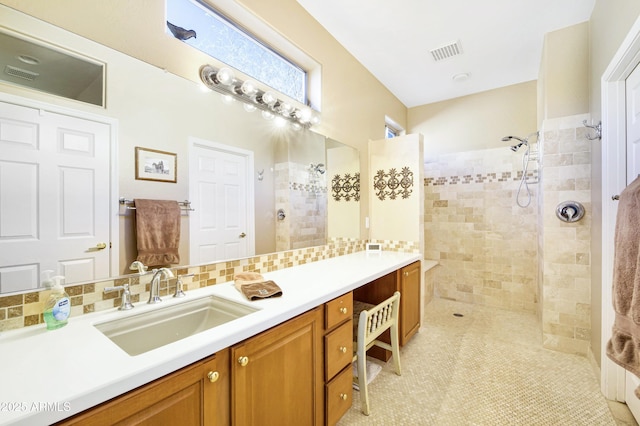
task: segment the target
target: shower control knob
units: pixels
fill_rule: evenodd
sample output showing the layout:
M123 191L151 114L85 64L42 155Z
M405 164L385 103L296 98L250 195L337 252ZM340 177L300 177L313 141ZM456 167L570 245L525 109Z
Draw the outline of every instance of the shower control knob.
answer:
M566 201L558 205L556 209L556 215L561 221L569 223L577 222L579 220L584 216L585 211L584 207L581 203L574 201Z

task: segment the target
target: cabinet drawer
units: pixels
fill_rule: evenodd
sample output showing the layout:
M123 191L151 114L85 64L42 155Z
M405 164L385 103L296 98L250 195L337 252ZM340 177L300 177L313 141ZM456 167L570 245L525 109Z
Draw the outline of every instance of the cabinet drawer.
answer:
M326 386L326 424L331 425L335 425L338 421L352 405L352 399L353 387L352 389L353 376L351 366L348 366L330 382Z
M346 366L352 364L353 354L353 331L352 327L353 321L350 319L339 327L325 336L325 378L328 381L341 370Z
M344 295L330 301L325 304L325 330L329 330L343 321L352 317L353 307L353 296L352 291Z

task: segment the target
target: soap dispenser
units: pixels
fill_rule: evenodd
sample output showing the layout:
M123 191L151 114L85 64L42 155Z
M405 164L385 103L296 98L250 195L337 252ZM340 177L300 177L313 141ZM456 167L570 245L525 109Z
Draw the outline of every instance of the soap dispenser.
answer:
M53 287L54 283L52 279L52 274L55 272L52 270L43 270L41 274L41 286L50 289Z
M43 314L47 330L54 330L62 327L66 325L70 313L71 305L70 298L59 281L65 278L62 276L55 276L51 278L53 284L49 298L46 303Z

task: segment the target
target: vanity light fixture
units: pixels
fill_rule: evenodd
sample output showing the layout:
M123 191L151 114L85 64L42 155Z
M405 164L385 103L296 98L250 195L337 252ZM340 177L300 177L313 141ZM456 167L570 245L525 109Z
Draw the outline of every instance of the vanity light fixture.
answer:
M264 91L259 89L256 83L249 80L243 81L235 77L232 70L225 67L218 69L210 65L203 65L200 69L200 78L206 87L221 94L226 97L244 102L245 110L250 111L260 109L264 118L270 120L277 116L282 118L292 123L294 129L307 128L319 123L319 116L309 107L298 108L287 102L278 98L276 94L271 91Z

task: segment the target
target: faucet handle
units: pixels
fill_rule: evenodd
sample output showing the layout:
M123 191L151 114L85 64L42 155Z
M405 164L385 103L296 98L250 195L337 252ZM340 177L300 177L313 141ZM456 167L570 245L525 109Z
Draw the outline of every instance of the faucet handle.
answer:
M191 277L195 275L194 273L190 273L192 274L183 275L175 274L177 275L176 286L175 294L172 296L175 298L181 298L186 296L185 292L183 291L183 287L182 278L185 277Z
M123 290L121 304L118 310L130 310L135 306L131 302L131 296L128 282L120 286L105 287L104 292L106 293L114 291L118 291Z

